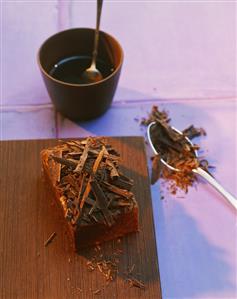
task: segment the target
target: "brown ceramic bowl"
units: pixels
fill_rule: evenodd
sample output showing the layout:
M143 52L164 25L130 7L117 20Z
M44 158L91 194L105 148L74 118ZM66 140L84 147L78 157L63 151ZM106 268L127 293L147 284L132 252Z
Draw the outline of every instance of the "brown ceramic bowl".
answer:
M57 110L65 116L73 120L88 120L97 117L105 112L109 107L112 101L116 89L120 74L123 58L123 51L120 45L116 39L107 33L100 31L98 54L98 58L113 66L113 72L102 80L96 83L86 84L74 84L68 83L55 79L49 74L56 63L67 57L79 55L92 55L94 38L94 29L84 28L76 28L60 32L52 36L44 42L39 51L38 56L38 61L42 76L51 99Z

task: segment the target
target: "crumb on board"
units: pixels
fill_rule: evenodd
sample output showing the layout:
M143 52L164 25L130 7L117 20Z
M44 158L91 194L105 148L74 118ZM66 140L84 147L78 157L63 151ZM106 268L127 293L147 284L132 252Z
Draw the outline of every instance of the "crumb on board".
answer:
M136 287L140 289L145 289L145 285L142 281L135 278L128 278L127 280L131 288L132 287Z
M49 237L44 243L45 248L46 247L53 241L56 236L56 232L53 232Z

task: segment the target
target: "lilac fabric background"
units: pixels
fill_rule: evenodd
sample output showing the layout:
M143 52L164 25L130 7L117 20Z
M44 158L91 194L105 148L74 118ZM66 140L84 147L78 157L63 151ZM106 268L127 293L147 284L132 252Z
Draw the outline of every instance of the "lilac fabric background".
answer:
M72 27L95 27L95 1L11 1L1 0L1 140L76 137L91 135L145 135L134 118L140 118L148 112L153 104L158 104L163 108L169 110L173 125L180 129L192 123L205 128L208 135L200 141L206 155L216 167L215 177L231 192L237 197L236 153L236 1L105 1L102 18L101 28L118 38L125 52L125 59L119 84L112 106L106 114L98 119L83 123L74 123L64 118L55 112L43 84L36 62L37 51L42 42L49 36L60 30ZM209 185L200 180L199 184L187 194L174 197L166 194L164 201L160 200L160 192L163 187L158 184L152 187L152 196L163 298L197 298L237 298L237 256L236 213Z

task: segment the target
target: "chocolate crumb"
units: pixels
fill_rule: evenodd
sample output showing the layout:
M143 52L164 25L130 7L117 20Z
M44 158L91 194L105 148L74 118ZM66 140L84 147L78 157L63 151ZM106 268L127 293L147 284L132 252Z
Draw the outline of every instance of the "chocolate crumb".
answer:
M144 290L145 288L145 284L141 281L137 279L133 278L129 278L128 280L127 278L128 284L129 282L130 287L136 287Z
M129 270L128 268L128 274L131 274L133 271L135 267L135 264L133 264L130 268Z
M98 290L94 290L93 293L95 295L97 295L101 293L101 289L96 289Z
M47 240L45 241L44 246L47 247L53 240L56 236L56 232L53 232Z

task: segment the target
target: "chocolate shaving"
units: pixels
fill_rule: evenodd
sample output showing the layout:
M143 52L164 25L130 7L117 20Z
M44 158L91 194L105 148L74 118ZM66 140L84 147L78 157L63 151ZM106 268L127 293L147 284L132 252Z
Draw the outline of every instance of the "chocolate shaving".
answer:
M120 174L119 177L114 178L112 182L113 182L113 184L121 189L125 189L129 191L130 191L133 185L133 181L124 176Z
M103 157L105 149L105 148L103 145L102 149L99 154L93 166L92 172L93 172L89 179L84 193L80 204L80 209L82 209L86 198L87 198L89 194L91 189L91 185L90 184L92 180L92 177L95 175L101 161Z
M111 226L114 222L110 212L107 207L107 199L105 195L105 194L100 186L96 181L97 180L92 180L90 183L94 194L96 199L96 204L97 206L102 212L108 225Z
M75 172L79 172L79 174L82 170L87 159L88 155L89 148L91 141L91 140L92 139L88 138L82 154L80 158L79 162L75 170L73 171Z
M121 189L115 186L108 183L108 182L104 182L102 183L108 190L112 191L112 192L122 196L123 197L129 198L133 197L133 193L123 189Z
M58 164L58 167L56 169L56 181L57 183L60 182L61 174L61 164ZM60 150L57 152L57 156L60 158L62 158L62 150Z
M44 245L46 247L51 243L56 236L56 232L53 232L45 242Z
M118 252L119 249L115 250L110 256L105 256L102 252L100 247L96 248L95 249L96 254L90 259L92 260L87 261L87 267L89 272L96 270L104 277L107 283L109 283L113 281L117 278L117 275L119 270L120 256L122 252L122 251Z
M81 195L84 190L83 191L85 176L84 172L82 175L81 173L80 180L80 187L78 193L77 200L78 204L78 206L81 200Z
M192 139L201 135L205 136L207 132L202 128L196 128L192 125L185 129L181 135L173 129L169 124L170 120L166 111L160 111L157 106L153 106L152 110L147 119L144 118L140 124L147 126L152 122L156 122L151 128L151 139L155 148L159 154L152 158L152 168L151 183L154 184L160 177L170 182L169 189L172 194L175 194L178 189L181 189L188 193L188 187L193 185L197 179L193 171L192 170L198 167L200 167L207 171L210 167L208 161L202 162L203 160L196 157L195 151L200 149L198 145L191 146L187 141L185 137ZM162 163L161 158L169 165L179 170L178 172L170 170Z
M133 271L135 267L135 264L133 264L128 270L128 274L131 274Z
M107 161L107 163L110 168L110 175L112 179L116 177L116 178L120 176L119 175L118 171L113 163L109 161Z
M96 289L98 290L94 290L93 293L95 295L97 295L101 293L101 289Z
M192 125L190 125L190 126L183 130L182 133L190 139L192 139L196 137L203 136L201 135L206 136L206 131L202 128L197 128Z
M77 140L68 141L60 145L51 151L50 158L54 162L58 164L60 168L60 172L56 183L57 187L60 192L60 200L66 220L72 225L73 229L80 225L86 225L86 223L103 223L108 226L112 225L117 217L123 212L125 213L134 206L133 193L130 191L133 185L133 181L123 175L119 169L119 154L101 138L89 138L81 141ZM57 153L57 150L61 151L60 157Z
M67 159L62 158L55 156L52 155L51 157L57 162L70 168L75 168L77 165L74 161Z
M142 289L145 289L145 284L141 281L137 279L133 278L130 278L127 280L132 288L132 286Z

